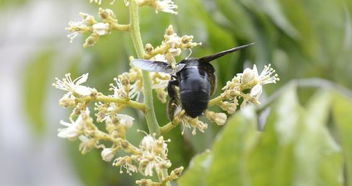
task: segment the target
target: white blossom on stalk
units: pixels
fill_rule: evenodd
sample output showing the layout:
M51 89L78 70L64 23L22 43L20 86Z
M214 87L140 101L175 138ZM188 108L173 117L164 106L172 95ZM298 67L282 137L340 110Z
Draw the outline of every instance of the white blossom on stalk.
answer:
M86 82L88 78L88 73L84 74L81 76L73 80L71 78L70 73L67 73L63 79L61 80L57 78L55 83L53 83L53 86L59 89L66 91L68 91L68 95L63 96L66 97L70 97L69 95L75 94L77 94L80 96L88 96L95 92L96 92L96 90L82 85L80 85Z
M94 17L88 14L84 13L80 13L80 17L83 19L80 21L71 21L68 23L68 27L65 29L71 33L67 35L70 40L71 44L72 43L74 38L78 36L79 33L83 33L87 31L89 31L91 25L92 25L97 22L96 21Z
M109 30L109 24L105 23L97 23L92 26L93 30L93 32L100 36L102 36L108 34Z
M177 14L176 8L177 10L177 5L171 0L156 0L155 2L155 6L156 12L157 14L159 10L160 11L167 13L173 14Z
M124 114L116 114L116 117L119 121L119 125L125 126L126 128L130 128L133 124L134 118L128 115Z
M227 115L224 113L216 113L215 118L215 120L214 120L217 125L224 125L227 120Z
M168 168L171 166L171 162L167 158L167 153L168 151L166 142L162 136L161 136L157 139L156 140L155 135L146 135L142 140L139 146L142 154L137 157L137 159L139 163L139 170L143 175L148 176L153 176L153 170L159 174L162 169Z
M124 173L123 172L122 168L125 168L127 173L127 174L132 175L132 173L137 172L137 166L134 165L133 162L136 161L137 156L135 155L130 155L132 156L128 156L120 157L116 158L113 163L113 166L120 166L120 173Z
M206 117L210 120L214 122L218 125L223 125L225 124L227 119L227 115L224 113L216 113L212 111L206 111L205 114Z
M102 159L105 161L109 162L114 158L115 154L115 150L112 148L104 148L101 153Z
M253 88L252 88L250 92L250 96L254 98L259 99L260 95L261 97L262 91L262 85L260 84L255 85Z
M272 68L271 67L270 63L269 65L265 65L263 71L259 74L255 64L253 67L253 69L247 68L246 68L242 74L241 84L242 83L248 83L252 81L255 81L256 84L264 85L266 84L275 83L280 80L279 79L277 74L275 74L275 70Z
M242 82L243 84L251 82L252 80L256 80L258 76L258 72L256 67L254 64L253 69L248 68L244 69L243 73L242 74L241 84Z
M275 74L275 71L272 67L271 69L271 64L267 65L265 65L263 70L260 74L258 78L260 83L260 84L264 85L265 84L275 83L281 79L278 78L278 74Z
M70 123L64 122L65 121L60 121L61 124L65 126L66 126L66 128L62 128L58 129L58 137L70 139L68 140L74 140L79 136L82 134L83 130L84 120L83 121L81 114L74 122Z
M86 136L81 135L81 136L78 137L81 142L79 146L79 150L80 150L82 154L85 154L91 150L96 146L96 140L94 139L89 138Z

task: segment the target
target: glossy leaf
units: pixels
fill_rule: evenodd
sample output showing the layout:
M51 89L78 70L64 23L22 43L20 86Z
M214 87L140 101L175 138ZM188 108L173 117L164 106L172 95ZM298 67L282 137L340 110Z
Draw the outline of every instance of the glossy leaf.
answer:
M184 173L184 174L178 181L179 186L197 185L202 186L207 186L205 177L206 179L208 172L208 170L213 158L210 152L205 152L203 153L198 155L194 157L190 163L189 169Z
M294 152L295 141L299 134L299 130L301 126L302 114L302 109L298 102L298 98L296 94L296 87L292 84L281 96L271 111L266 121L264 130L260 135L258 142L249 154L247 162L252 185L272 186L273 185L291 185L291 181L294 176Z
M305 115L299 138L297 138L297 144L295 148L296 168L296 176L293 182L298 185L329 185L328 183L335 185L339 185L339 180L337 179L343 175L341 175L342 165L341 161L336 161L336 157L338 158L340 151L340 147L336 144L327 130L326 125L329 114L330 102L331 98L329 93L323 90L315 94L308 103L308 106ZM320 172L329 171L328 176L324 173L325 177L320 176Z
M208 185L250 185L248 177L248 173L246 169L246 162L245 162L248 151L250 150L256 139L256 122L254 113L252 108L246 108L243 112L239 113L229 120L222 133L216 139L212 148L213 160L210 167L209 171L209 175L205 178Z

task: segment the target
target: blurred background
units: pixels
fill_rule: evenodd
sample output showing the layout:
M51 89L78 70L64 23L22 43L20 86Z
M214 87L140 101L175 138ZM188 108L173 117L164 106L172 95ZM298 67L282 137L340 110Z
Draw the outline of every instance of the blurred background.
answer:
M73 43L69 43L65 29L69 21L80 21L79 12L83 12L98 16L98 6L86 0L0 0L0 93L0 185L12 186L23 185L133 185L135 178L119 173L119 169L101 160L99 152L95 150L83 156L78 150L78 143L57 138L60 120L67 120L68 111L58 106L58 101L64 93L51 87L55 77L62 77L69 71L73 77L89 72L88 85L108 94L109 83L119 74L129 69L128 57L134 54L128 33L115 32L108 36L100 39L95 47L83 49L82 45L86 36L76 38ZM352 1L348 0L186 0L174 0L179 7L177 16L163 13L156 14L152 8L141 8L141 30L144 43L148 42L156 46L162 42L164 31L171 23L179 35L193 35L195 41L204 43L201 47L194 47L192 57L202 56L250 42L256 42L255 47L222 58L214 63L218 80L218 93L225 83L246 67L251 67L255 63L260 71L265 64L271 63L279 75L281 80L277 85L270 85L265 88L264 100L292 80L306 78L323 78L348 89L352 89L352 8ZM208 129L204 134L200 133L194 136L187 132L182 136L179 127L166 136L173 141L169 145L169 155L174 167L187 166L194 155L210 148L216 135L223 128L210 124ZM107 0L101 6L114 10L121 23L128 23L128 14L122 0L118 0L112 7ZM147 131L145 122L141 113L131 110L126 110L137 118L134 127ZM162 123L167 123L165 112L165 105L161 106L156 98L158 120ZM299 90L301 104L305 102L314 90ZM129 139L137 145L143 135L134 133L132 128Z

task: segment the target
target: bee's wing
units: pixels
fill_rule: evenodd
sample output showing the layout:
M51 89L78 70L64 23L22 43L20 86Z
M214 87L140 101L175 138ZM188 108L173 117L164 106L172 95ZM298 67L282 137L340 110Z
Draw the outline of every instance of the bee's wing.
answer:
M171 74L175 71L173 69L168 63L160 61L155 61L140 59L136 59L132 61L132 64L137 67L143 70L144 70L152 72L162 72Z
M168 63L160 61L155 61L140 59L136 59L132 61L132 63L133 65L143 70L149 71L152 72L162 72L172 74L174 74L180 71L184 68L186 64L182 63L178 63L175 68L174 70Z
M175 74L183 69L186 65L185 63L178 63L176 66L175 70L174 70L173 74Z
M213 60L223 56L230 53L234 52L247 47L254 45L254 43L250 43L245 45L240 46L230 49L223 51L220 52L215 54L203 57L198 59L200 63L201 62L209 62Z

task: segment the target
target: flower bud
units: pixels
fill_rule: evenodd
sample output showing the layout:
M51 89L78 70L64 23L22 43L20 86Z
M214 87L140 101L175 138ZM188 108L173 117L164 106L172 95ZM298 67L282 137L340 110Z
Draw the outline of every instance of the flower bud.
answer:
M261 96L262 92L262 85L258 84L256 85L252 88L250 92L250 96L257 99Z
M145 45L145 49L146 53L151 53L152 52L154 48L153 47L150 43L148 43Z
M110 162L113 158L115 156L115 152L114 149L110 148L104 148L102 152L101 153L102 159L105 161Z
M216 113L214 119L215 123L218 125L224 125L227 119L227 115L224 113Z
M93 25L93 32L100 36L106 35L108 33L109 29L109 24L105 23L97 23Z
M242 83L245 84L255 79L256 75L254 71L252 69L246 68L243 73L242 78Z

